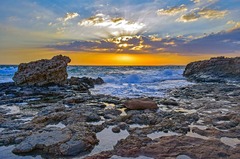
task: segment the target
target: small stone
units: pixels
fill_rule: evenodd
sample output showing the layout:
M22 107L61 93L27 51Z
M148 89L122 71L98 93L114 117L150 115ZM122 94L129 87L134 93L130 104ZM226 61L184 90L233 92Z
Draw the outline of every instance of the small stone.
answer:
M119 127L117 126L112 128L112 132L117 133L119 133L121 131Z
M126 129L128 125L126 123L122 122L118 124L118 126L121 130L125 130Z
M25 138L23 137L18 137L16 138L15 139L15 144L18 144L22 142Z

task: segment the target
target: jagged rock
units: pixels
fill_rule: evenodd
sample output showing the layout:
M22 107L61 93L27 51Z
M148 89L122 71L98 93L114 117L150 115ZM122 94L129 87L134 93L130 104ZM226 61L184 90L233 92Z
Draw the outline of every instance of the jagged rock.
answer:
M65 83L67 79L68 74L67 73L67 65L71 60L70 58L66 56L58 55L49 60L45 59L28 63L23 63L18 66L18 70L15 74L13 78L13 81L14 79L16 85L34 85L41 86L51 84L57 84L61 85Z
M124 104L126 107L126 108L134 110L138 110L149 109L157 109L158 107L155 101L145 98L147 99L142 98L144 99L132 99L125 102Z
M212 58L209 60L208 60L193 62L187 65L184 72L184 76L185 76L193 80L199 81L210 82L221 82L226 80L227 79L231 79L235 80L240 81L240 57L230 58L220 57L216 57L218 58Z
M88 90L89 88L93 88L95 84L99 85L104 83L103 79L99 77L95 79L86 77L78 78L80 77L72 77L68 80L68 84L74 86L79 86L80 89L85 90L83 89Z

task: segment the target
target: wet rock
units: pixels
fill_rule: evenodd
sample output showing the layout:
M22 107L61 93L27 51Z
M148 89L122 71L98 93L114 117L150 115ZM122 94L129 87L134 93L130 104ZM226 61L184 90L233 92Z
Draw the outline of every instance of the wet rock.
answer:
M101 120L101 117L99 116L95 113L94 113L89 112L84 114L86 117L86 122L96 122Z
M86 146L84 142L82 141L73 141L71 140L63 144L61 144L60 149L61 154L65 156L74 156L82 152L86 151Z
M104 82L102 78L98 77L97 79L94 79L94 84L99 85L103 84Z
M163 158L170 157L175 158L180 155L185 154L192 158L211 158L215 159L223 157L222 156L222 155L226 156L231 159L231 156L234 156L233 149L231 149L226 145L222 144L219 140L206 140L195 138L184 136L170 136L168 137L162 137L158 139L155 140L155 142L151 143L144 147L142 147L140 151L147 156L155 158ZM239 151L237 155L240 155Z
M22 142L18 145L17 145L13 151L14 153L19 154L31 152L34 150L41 150L45 152L46 153L60 154L59 150L59 146L63 143L71 139L71 133L68 131L50 131L52 132L47 132L37 133L32 135L28 137Z
M164 105L168 105L177 106L179 105L175 100L171 99L163 99L165 100L161 100L160 103Z
M121 121L118 125L118 127L122 130L123 130L127 129L128 125L126 123L122 122Z
M144 146L149 142L151 141L151 139L147 137L139 137L134 135L130 135L125 139L120 140L114 147L114 153L119 156L128 157L135 157L139 156L140 150L140 148Z
M48 114L45 116L39 116L34 118L31 122L31 123L36 124L47 124L52 123L59 122L67 118L68 116L68 114L64 112L53 112L55 113L51 113L49 116Z
M118 133L122 130L117 126L116 126L112 128L112 132L117 133Z
M78 78L80 77L70 77L72 78L68 79L68 84L71 85L79 86L83 89L87 89L95 87L93 86L95 85L99 85L104 83L103 79L99 77L95 79L86 77Z
M84 98L78 97L71 97L64 99L63 103L64 102L66 104L73 104L82 103L86 100Z
M220 82L224 80L222 79L233 79L239 81L240 81L240 75L239 77L240 71L240 57L232 58L216 57L218 58L212 58L209 60L200 61L196 62L193 62L187 65L184 72L184 76L189 77L189 78L197 81L214 82Z
M140 99L132 99L125 102L124 104L126 107L126 108L134 110L152 109L157 109L158 107L155 101L152 100L147 98L146 99L144 98Z
M69 57L59 55L54 57L50 60L46 60L46 59L28 63L23 63L18 66L18 70L15 74L13 78L13 79L17 85L35 85L40 86L52 84L57 84L62 85L66 83L67 77L67 72L66 67L67 69L67 64L71 61Z
M51 127L42 129L25 138L21 143L17 145L13 151L14 153L19 154L23 154L35 152L41 153L50 154L54 156L73 156L79 154L79 153L91 150L98 142L96 135L91 129L94 129L90 127L85 123L77 123L73 125L70 125L67 127L63 129L55 127Z

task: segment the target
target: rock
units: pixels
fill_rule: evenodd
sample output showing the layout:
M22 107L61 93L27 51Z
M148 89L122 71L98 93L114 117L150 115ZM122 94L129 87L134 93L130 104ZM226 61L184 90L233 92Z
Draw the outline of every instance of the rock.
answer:
M210 158L215 159L224 157L229 158L235 158L234 156L240 154L239 148L236 149L237 153L237 154L234 153L234 149L230 149L227 145L223 144L218 140L216 139L206 140L195 138L184 136L169 136L167 137L162 137L158 139L156 139L156 142L151 143L146 146L141 148L140 152L145 155L150 157L157 158L176 158L177 156L185 154L191 158Z
M123 130L127 129L128 125L124 122L120 122L118 125L118 127L122 130Z
M103 79L99 77L96 79L91 78L87 77L81 77L83 78L75 77L70 77L72 78L68 79L68 83L69 85L82 86L80 87L87 89L95 87L93 86L95 85L99 85L104 83Z
M122 139L119 141L117 143L114 147L115 154L119 156L128 157L138 157L140 152L141 147L145 146L147 143L151 141L151 139L147 137L140 137L133 135L129 135L126 139Z
M134 110L152 109L157 109L158 107L155 101L151 100L152 99L143 98L141 99L132 99L125 102L124 104L126 107L126 108Z
M175 100L171 99L165 99L159 102L162 103L160 104L167 105L178 106L179 105Z
M69 57L68 57L60 55L54 57L50 60L43 59L38 61L27 63L23 63L18 66L18 70L15 74L13 78L13 79L17 85L34 85L41 86L51 84L57 84L62 85L66 82L68 74L66 68L67 68L67 64L71 61Z
M80 141L73 141L71 140L65 143L60 146L60 151L62 155L67 156L74 156L80 153L85 151L86 150L86 146L84 142Z
M99 142L97 138L96 139L96 135L93 131L92 132L93 128L89 127L89 125L83 122L78 122L78 123L71 125L63 129L55 127L47 128L42 129L37 132L32 133L31 135L27 137L19 144L13 149L13 153L18 154L24 154L36 152L36 153L40 154L44 153L45 154L50 154L54 156L72 156L77 155L82 152L86 152L92 149Z
M112 132L117 133L119 133L121 131L119 127L117 126L116 126L112 128Z
M99 116L95 113L88 112L83 115L86 116L86 122L96 122L101 120L101 117Z
M239 81L240 81L240 57L230 58L220 57L216 57L218 58L212 58L209 60L208 60L193 62L187 65L184 72L184 76L185 76L193 80L207 82L220 82L227 79L233 79Z
M33 134L34 135L29 136L22 142L13 149L13 153L19 154L32 152L32 151L41 149L45 152L47 153L49 152L55 154L60 154L60 152L58 152L59 146L63 143L67 141L71 138L71 133L67 131L66 132L60 131L59 130L57 131L45 132ZM53 151L48 151L51 149Z

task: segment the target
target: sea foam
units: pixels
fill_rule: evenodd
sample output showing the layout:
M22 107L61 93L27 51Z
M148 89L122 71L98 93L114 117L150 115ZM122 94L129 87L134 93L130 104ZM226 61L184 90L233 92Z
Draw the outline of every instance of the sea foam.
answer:
M171 66L165 67L103 67L73 66L69 66L67 70L68 72L69 78L73 76L78 77L83 77L85 76L94 78L101 77L106 83L102 85L98 85L93 89L91 89L92 94L102 94L111 95L119 97L131 97L129 98L144 96L151 96L156 97L163 96L168 90L173 88L185 86L190 84L183 76L184 67ZM0 66L0 83L7 82L12 82L12 78L17 70L17 66Z

